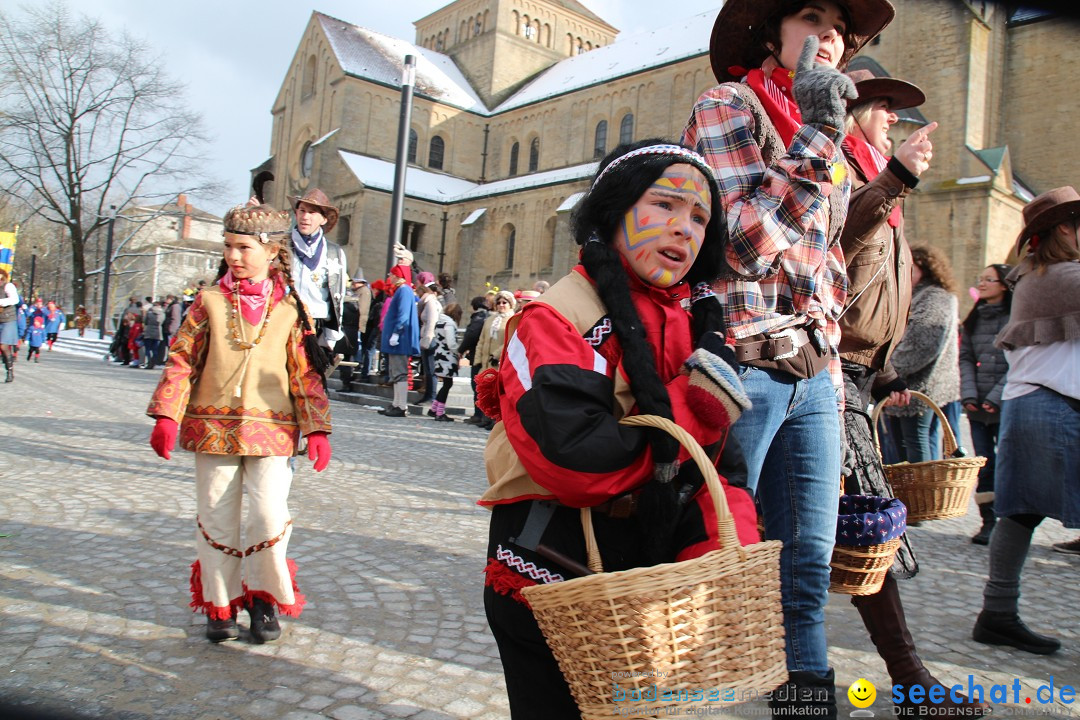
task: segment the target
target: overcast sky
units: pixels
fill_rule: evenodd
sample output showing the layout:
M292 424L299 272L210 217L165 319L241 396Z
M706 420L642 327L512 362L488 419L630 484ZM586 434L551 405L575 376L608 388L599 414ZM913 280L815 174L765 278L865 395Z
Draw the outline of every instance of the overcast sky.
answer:
M124 30L149 43L167 65L170 75L187 83L187 96L193 108L201 113L212 138L210 172L227 184L228 197L197 201L197 207L218 214L248 196L249 171L270 155L271 107L313 10L387 34L412 41L416 38L413 22L448 4L450 0L410 0L400 3L371 0L317 0L313 3L290 0L216 0L190 0L184 3L168 3L139 0L68 0L73 9L101 20L113 31ZM584 0L585 6L623 32L636 32L664 26L721 5L721 0L685 0L668 5L649 0ZM658 7L668 8L666 17L658 17Z

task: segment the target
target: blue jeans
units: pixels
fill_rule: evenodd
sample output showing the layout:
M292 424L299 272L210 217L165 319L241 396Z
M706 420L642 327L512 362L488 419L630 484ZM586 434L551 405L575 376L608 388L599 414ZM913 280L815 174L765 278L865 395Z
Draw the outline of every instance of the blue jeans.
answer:
M969 423L975 455L986 457L988 462L979 470L976 493L993 493L996 462L996 450L998 441L999 423L986 424L969 418ZM976 496L976 502L983 502Z
M901 460L905 460L910 463L922 462L936 459L939 455L938 451L931 445L930 432L931 424L936 415L931 409L925 409L919 415L911 416L899 416L895 418L896 426L899 430L898 445Z
M368 378L370 375L369 350L364 333L358 333L357 340L357 348L352 361L359 363L357 367L353 372L363 378Z
M827 369L804 381L783 372L743 366L739 376L753 405L732 427L730 433L742 447L748 465L748 485L758 501L764 520L766 538L782 540L781 581L788 669L824 673L829 671L824 619L828 593L831 556L836 533L841 462L839 418L836 395Z
M958 447L962 446L962 434L960 426L960 420L962 409L961 401L952 401L941 406L942 411L945 415L953 432ZM932 417L930 431L930 447L935 459L940 459L944 457L943 444L943 435L940 424L940 420L935 412Z

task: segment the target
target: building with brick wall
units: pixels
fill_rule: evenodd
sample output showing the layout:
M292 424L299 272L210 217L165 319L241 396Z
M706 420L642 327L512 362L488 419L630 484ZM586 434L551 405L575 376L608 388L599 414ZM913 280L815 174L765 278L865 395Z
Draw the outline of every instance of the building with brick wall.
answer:
M404 56L417 57L402 235L421 268L452 273L464 298L489 284L514 289L561 277L577 257L569 232L569 213L595 169L595 160L620 142L653 136L678 138L697 96L715 83L708 62L709 32L717 11L699 14L655 31L624 36L576 0L457 0L417 21L415 43L313 12L272 108L271 156L252 172L271 171L276 180L265 188L266 201L281 207L312 186L326 190L342 211L333 239L345 246L350 267L363 267L372 278L385 270ZM1073 181L1079 115L1068 112L1072 100L1067 69L1080 54L1075 24L1061 18L979 2L951 0L894 0L898 18L859 60L879 73L910 79L927 90L928 103L896 127L897 142L928 119L938 120L934 164L906 206L909 240L945 247L963 284L987 264L1003 260L1020 227L1020 208L1035 193Z
M200 280L212 281L216 275L222 256L222 218L195 208L183 193L175 201L159 205L139 205L122 208L118 213L114 233L114 260L111 267L110 306L116 312L126 306L128 297L159 299L171 294L179 296L185 288L192 287Z

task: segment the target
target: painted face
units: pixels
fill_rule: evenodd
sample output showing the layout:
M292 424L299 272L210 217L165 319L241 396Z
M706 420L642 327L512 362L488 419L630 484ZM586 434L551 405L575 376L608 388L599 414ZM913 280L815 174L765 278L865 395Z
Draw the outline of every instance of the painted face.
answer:
M870 114L865 121L855 123L855 132L862 136L862 139L874 146L874 148L883 155L888 155L892 148L892 142L889 138L889 129L900 119L889 107L889 99L881 98L872 102L870 106Z
M795 14L784 17L780 26L780 47L778 52L773 48L782 65L789 70L795 70L805 39L813 34L819 36L820 46L816 61L834 68L838 66L845 49L843 36L847 29L843 13L840 6L830 0L813 0Z
M274 244L262 244L256 236L225 233L223 256L235 279L247 279L252 282L260 282L267 277L272 259L277 255L278 249Z
M996 269L992 267L987 267L979 275L977 281L977 289L980 300L984 300L990 303L995 303L1000 302L1005 295L1005 284L998 276Z
M711 195L708 183L701 171L689 164L676 164L668 167L627 212L616 234L615 242L621 254L638 277L648 283L658 287L669 287L681 281L694 262L704 241L706 227L711 215Z
M318 207L302 202L297 205L295 213L297 221L297 226L301 234L308 236L312 235L321 227L326 224L327 219Z

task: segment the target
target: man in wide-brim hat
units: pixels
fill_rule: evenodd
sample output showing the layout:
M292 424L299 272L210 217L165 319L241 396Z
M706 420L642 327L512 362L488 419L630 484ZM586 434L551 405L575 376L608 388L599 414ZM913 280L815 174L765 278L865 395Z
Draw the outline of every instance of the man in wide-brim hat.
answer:
M321 189L313 188L301 196L290 197L296 219L292 234L291 271L297 291L315 322L320 345L331 350L343 336L341 321L348 277L345 253L340 246L330 241L324 236L335 227L340 213Z

